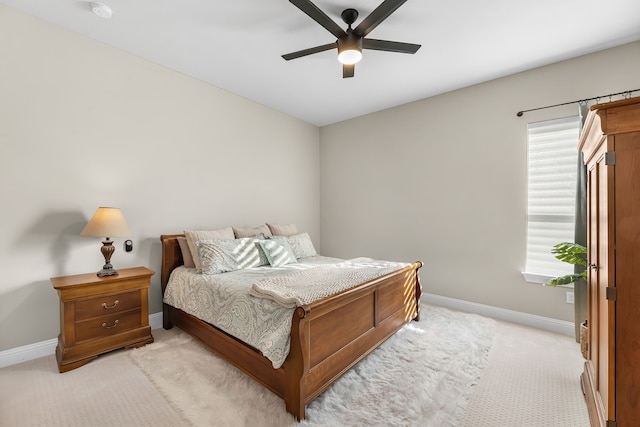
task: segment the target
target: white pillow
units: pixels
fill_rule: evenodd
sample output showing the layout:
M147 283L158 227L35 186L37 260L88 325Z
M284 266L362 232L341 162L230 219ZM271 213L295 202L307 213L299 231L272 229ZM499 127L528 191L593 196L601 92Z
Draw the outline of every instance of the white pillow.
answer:
M253 238L240 238L242 239L224 240L200 240L196 242L201 268L201 274L216 274L265 265L269 264L268 258L259 251L257 244L260 240Z
M270 264L273 267L277 267L292 263L296 263L297 261L292 249L286 240L281 241L271 240L263 240L258 242Z
M207 275L216 274L238 270L239 266L233 253L236 245L232 240L200 240L196 242L198 258L201 266L200 272Z
M295 256L297 259L318 255L311 240L307 232L290 236L273 236L268 239L271 239L280 242L284 241L288 243L292 249Z
M192 256L197 273L201 271L201 266L198 253L196 246L196 242L200 240L234 239L235 237L232 227L228 227L222 229L207 231L184 230L185 237Z

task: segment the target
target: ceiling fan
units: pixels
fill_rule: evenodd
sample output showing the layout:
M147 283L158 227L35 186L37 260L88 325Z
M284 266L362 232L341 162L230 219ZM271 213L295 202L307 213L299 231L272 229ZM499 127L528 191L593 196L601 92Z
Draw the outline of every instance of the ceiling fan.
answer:
M358 10L350 8L346 9L341 14L342 19L348 26L346 31L330 18L309 0L289 0L298 8L330 32L337 38L336 42L318 46L282 55L286 61L337 48L338 52L338 59L343 65L343 78L353 77L356 63L362 58L362 49L414 54L422 45L415 44L366 38L365 37L407 0L385 0L374 10L353 30L351 26L356 20L358 16Z

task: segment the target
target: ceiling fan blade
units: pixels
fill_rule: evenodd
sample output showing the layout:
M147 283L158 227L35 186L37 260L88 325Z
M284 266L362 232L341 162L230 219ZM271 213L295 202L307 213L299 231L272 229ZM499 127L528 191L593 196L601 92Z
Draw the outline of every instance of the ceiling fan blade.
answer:
M356 64L343 64L343 78L349 78L354 77L355 65Z
M369 33L390 15L408 0L385 0L374 10L355 28L353 32L360 37L364 37Z
M334 21L330 18L309 0L290 0L290 2L296 6L315 21L329 31L337 38L339 38L347 33Z
M286 54L282 55L283 58L288 61L294 59L313 54L337 48L337 42L331 43L306 49Z
M385 51L402 53L413 54L421 47L421 45L408 43L373 39L362 39L362 48L365 49Z

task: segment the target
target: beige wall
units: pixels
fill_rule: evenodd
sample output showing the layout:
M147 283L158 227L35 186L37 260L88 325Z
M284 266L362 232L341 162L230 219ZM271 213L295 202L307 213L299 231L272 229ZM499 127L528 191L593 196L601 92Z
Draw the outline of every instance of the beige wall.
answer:
M321 129L321 214L322 250L335 256L348 257L361 255L410 261L422 260L425 264L421 275L425 292L573 322L573 306L565 303L565 291L525 282L521 276L525 263L526 213L526 122L577 114L577 106L551 109L516 117L516 111L640 88L640 42L616 48L544 67L325 127Z
M316 127L136 57L0 5L0 205L2 209L0 259L0 351L57 337L59 331L58 298L49 281L49 277L97 271L102 267L100 240L79 237L80 232L98 205L121 207L134 234L134 252L124 253L121 239L115 239L117 249L112 261L116 268L144 265L156 271L150 293L150 313L162 311L159 284L160 234L180 232L185 228L209 229L226 226L256 226L265 222L295 222L319 244L319 131Z

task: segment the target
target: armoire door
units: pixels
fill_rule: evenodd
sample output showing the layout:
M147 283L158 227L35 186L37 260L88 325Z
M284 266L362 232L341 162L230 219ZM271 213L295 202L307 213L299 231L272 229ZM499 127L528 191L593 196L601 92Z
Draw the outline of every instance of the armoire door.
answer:
M614 420L615 402L615 378L614 365L615 309L614 302L607 298L607 288L614 285L614 263L613 240L614 236L613 219L615 214L614 195L614 180L613 157L607 154L608 143L603 143L588 168L589 226L589 278L588 282L589 292L589 349L593 372L593 385L597 393L596 404L602 426L608 420Z
M616 164L615 169L615 191L616 207L615 211L616 283L616 346L615 357L616 379L616 399L615 416L619 427L640 425L640 362L640 326L638 318L640 311L640 132L633 132L615 135Z

